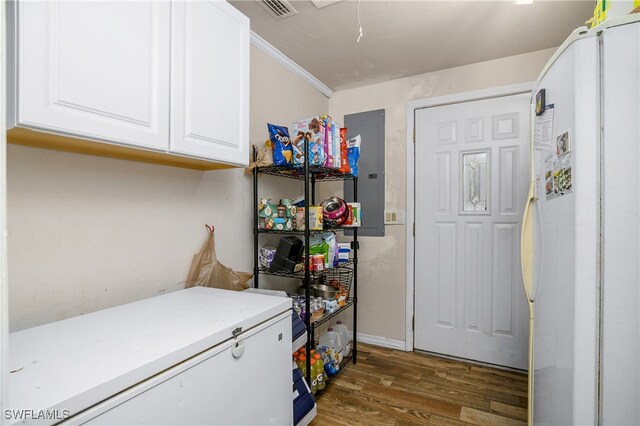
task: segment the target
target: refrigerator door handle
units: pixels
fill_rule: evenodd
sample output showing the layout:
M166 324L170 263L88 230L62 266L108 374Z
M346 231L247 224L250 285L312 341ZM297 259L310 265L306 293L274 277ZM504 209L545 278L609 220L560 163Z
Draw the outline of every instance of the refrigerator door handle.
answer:
M528 300L532 304L535 300L535 296L533 286L533 252L534 248L533 237L533 205L536 201L534 194L534 183L530 182L529 192L522 220L521 237L521 243L520 258L524 289Z

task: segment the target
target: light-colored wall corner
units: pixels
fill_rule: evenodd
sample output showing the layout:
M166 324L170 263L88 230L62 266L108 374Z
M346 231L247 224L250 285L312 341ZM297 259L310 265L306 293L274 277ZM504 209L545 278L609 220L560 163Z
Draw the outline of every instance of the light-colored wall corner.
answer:
M216 225L216 249L221 262L237 270L253 271L252 203L252 179L240 169L205 172L10 145L8 151L8 193L9 293L10 329L14 331L183 288L193 254L199 250L206 236L204 223ZM290 125L294 120L327 112L329 102L324 95L257 49L251 47L250 141L261 144L267 137L266 122ZM278 197L300 192L298 188L286 180L264 180L260 190Z
M406 110L408 101L534 81L556 49L547 49L540 51L394 80L378 84L346 90L336 91L329 102L329 113L336 120L343 123L345 114L381 109L386 109L385 137L386 151L385 196L387 209L406 211L405 191L406 171L406 129L407 121ZM362 237L359 255L359 332L406 342L405 323L406 303L405 240L405 225L386 226L385 237ZM364 142L362 149L366 149Z

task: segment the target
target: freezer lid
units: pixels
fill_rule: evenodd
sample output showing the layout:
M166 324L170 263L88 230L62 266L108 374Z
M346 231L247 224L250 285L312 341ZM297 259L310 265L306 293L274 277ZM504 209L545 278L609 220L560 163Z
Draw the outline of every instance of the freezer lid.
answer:
M45 410L62 417L68 409L72 415L192 356L231 339L234 331L243 332L260 325L291 308L291 300L257 294L199 287L195 287L13 333L9 337L10 366L9 385L9 409ZM44 423L55 423L45 419Z

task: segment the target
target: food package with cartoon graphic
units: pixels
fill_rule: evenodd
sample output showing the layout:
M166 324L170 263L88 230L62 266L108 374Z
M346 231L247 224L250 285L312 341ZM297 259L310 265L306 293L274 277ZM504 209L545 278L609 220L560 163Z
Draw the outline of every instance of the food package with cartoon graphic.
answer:
M285 127L267 123L270 139L273 144L273 164L277 166L288 166L292 165L293 151L288 129Z
M304 162L304 157L305 143L312 138L311 132L297 131L295 130L296 124L292 126L293 135L292 140L292 145L293 155L292 162L294 167L298 167L303 166Z
M317 117L310 118L298 121L292 125L294 155L293 156L293 165L296 167L302 167L304 164L305 146L305 140L308 144L309 166L323 166L325 161L325 153L324 144L326 133L324 122L321 118Z

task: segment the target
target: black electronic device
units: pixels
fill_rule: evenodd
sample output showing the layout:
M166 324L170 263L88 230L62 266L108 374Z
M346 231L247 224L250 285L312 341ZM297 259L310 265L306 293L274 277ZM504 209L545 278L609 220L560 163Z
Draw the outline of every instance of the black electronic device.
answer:
M293 236L288 236L280 239L280 241L277 248L272 262L269 269L269 272L275 272L282 271L295 272L295 264L299 263L303 256L304 244L302 240Z

